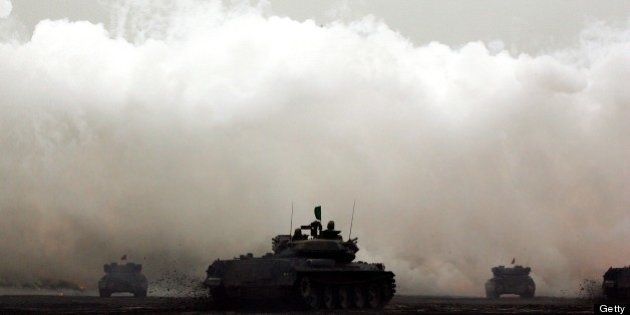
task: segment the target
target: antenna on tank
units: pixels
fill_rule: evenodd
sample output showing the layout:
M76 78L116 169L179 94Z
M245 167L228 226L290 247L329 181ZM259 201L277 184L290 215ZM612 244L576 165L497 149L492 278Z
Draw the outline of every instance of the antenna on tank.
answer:
M291 211L290 228L289 235L292 235L292 222L294 209L293 202L292 200L291 205Z
M348 239L350 240L352 231L353 222L354 212L355 212L356 198L353 202L352 214L351 219L351 223L349 231L349 235Z

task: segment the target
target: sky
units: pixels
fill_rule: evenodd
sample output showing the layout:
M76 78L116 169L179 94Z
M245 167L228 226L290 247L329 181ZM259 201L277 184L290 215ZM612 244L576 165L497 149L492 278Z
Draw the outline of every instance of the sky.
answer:
M344 1L322 0L317 1L269 0L267 11L275 15L286 16L299 21L311 19L318 23L325 24L339 20L348 21L370 15L382 20L392 29L419 45L435 41L452 46L461 46L471 41L501 41L512 52L537 53L577 44L580 32L587 26L593 23L602 21L614 25L625 25L630 11L630 2L621 0L604 1L588 0L567 1L563 0L516 0L512 1L494 0L466 1L447 0L439 1L421 1L398 0L384 1L372 0ZM85 20L95 23L104 23L107 27L111 25L112 5L122 1L110 0L87 1L79 0L20 0L13 2L12 15L30 31L42 19L53 19ZM237 4L245 1L223 1L227 4ZM142 4L142 0L134 2Z
M515 262L530 266L540 295L576 296L584 279L598 280L608 267L628 264L627 240L630 235L629 197L630 177L630 91L630 22L627 2L511 1L451 2L298 2L143 1L123 2L0 0L0 251L8 254L0 264L0 284L17 286L47 279L63 279L94 289L104 263L124 255L142 264L154 288L165 274L180 273L198 282L210 261L250 252L259 255L271 250L271 237L289 231L291 202L295 205L295 224L311 222L313 206L322 204L324 221L333 219L346 236L353 201L358 202L352 235L359 237L359 260L381 262L396 273L400 293L481 296L492 266Z

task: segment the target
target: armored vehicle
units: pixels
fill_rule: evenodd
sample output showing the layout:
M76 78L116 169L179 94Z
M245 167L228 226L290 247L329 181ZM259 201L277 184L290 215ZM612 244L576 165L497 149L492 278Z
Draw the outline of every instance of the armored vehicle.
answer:
M207 277L204 283L214 301L218 303L241 300L280 299L293 305L297 304L314 309L324 308L329 309L369 308L380 309L392 298L395 292L394 273L385 270L385 266L379 263L353 262L358 248L356 238L343 241L339 231L334 230L334 222L330 221L326 230L322 230L316 209L316 221L296 229L293 235L278 235L272 239L273 253L268 253L261 257L255 257L251 254L228 260L216 260L207 268ZM310 230L310 236L302 234L302 230Z
M603 277L602 290L605 297L611 299L630 299L630 266L627 267L617 268L610 267L606 272Z
M524 298L533 298L535 291L535 284L533 280L529 275L531 268L518 265L511 267L499 266L491 268L494 277L487 281L485 285L486 295L488 298L495 299L499 298L503 294L514 294L519 295Z
M131 293L136 297L143 297L147 296L148 284L147 278L141 273L142 269L142 264L129 263L123 264L112 263L110 264L105 264L103 268L106 274L98 281L99 296L104 297L108 297L115 293L122 293L126 292Z

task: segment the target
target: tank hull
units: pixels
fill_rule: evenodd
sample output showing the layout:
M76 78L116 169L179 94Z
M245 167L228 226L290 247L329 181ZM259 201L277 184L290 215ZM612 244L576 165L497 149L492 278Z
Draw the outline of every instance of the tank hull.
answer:
M504 294L511 294L518 295L524 298L530 298L534 297L536 287L532 278L528 276L502 276L498 277L494 277L487 281L485 285L486 295L488 298L495 299Z
M115 293L130 293L137 297L143 297L147 295L148 285L148 281L144 275L106 275L98 282L99 295L102 297L108 297Z
M381 264L371 264L359 262L353 263L339 263L329 259L279 258L251 258L247 259L223 260L215 261L208 269L207 278L204 284L208 287L211 297L219 302L246 300L281 299L292 301L314 309L323 308L333 309L344 308L380 308L392 298L395 291L394 274L384 270Z
M630 267L624 267L622 268L611 268L605 273L603 277L602 290L605 298L612 299L630 299Z

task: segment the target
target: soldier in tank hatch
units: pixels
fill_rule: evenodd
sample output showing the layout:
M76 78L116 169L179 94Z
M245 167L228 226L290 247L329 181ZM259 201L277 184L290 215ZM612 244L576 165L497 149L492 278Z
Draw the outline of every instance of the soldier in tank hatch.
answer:
M295 229L294 234L292 238L292 241L295 241L304 240L308 238L308 236L302 234L302 230L299 228L297 229Z
M308 225L304 225L300 227L303 229L310 229L311 233L311 236L314 238L318 238L319 235L322 230L322 226L320 222L317 220L315 220Z
M339 235L340 231L335 230L335 225L334 221L329 221L327 225L327 229L321 232L321 238L324 239L334 239L340 240L343 238Z

